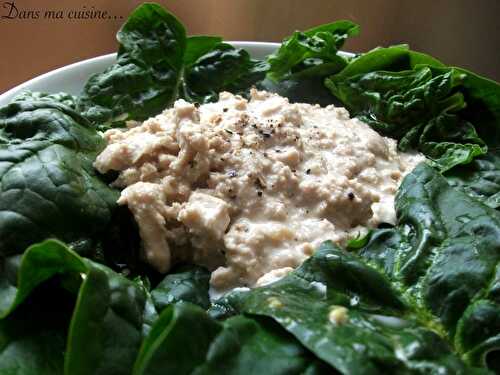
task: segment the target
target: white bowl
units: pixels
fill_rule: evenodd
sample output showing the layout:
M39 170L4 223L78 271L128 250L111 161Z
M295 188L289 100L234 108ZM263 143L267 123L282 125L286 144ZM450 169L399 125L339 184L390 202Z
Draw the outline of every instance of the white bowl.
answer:
M79 94L90 75L101 72L114 63L116 59L116 54L112 53L74 63L54 70L34 78L11 89L0 96L0 106L8 104L13 97L26 90L45 92L51 93L64 92L75 95ZM247 50L253 58L260 59L273 52L279 47L279 43L257 42L234 41L229 43L238 48L243 48Z

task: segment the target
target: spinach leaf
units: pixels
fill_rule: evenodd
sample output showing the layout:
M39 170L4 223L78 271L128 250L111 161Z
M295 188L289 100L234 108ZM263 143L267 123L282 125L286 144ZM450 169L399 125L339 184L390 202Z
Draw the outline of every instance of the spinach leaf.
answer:
M218 94L222 91L229 91L235 94L245 94L248 89L255 83L263 79L268 69L267 63L251 59L249 53L242 49L237 49L225 43L220 43L210 51L199 57L193 65L186 67L182 97L188 100L203 103L218 100Z
M16 102L27 101L40 101L57 102L63 104L72 109L76 111L77 101L77 97L63 92L51 94L41 92L25 91L15 97L11 100Z
M257 84L256 87L261 90L264 90L275 93L287 98L292 103L301 103L318 104L322 106L326 106L332 104L341 105L340 101L334 97L330 91L324 86L324 76L318 76L316 77L306 77L287 79L277 82L267 78Z
M147 289L151 289L150 284L152 280L156 285L148 294L144 310L143 319L143 337L148 336L160 313L172 304L180 302L189 302L206 309L210 306L209 287L210 272L204 268L196 265L182 265L175 267L167 276L161 275L161 281L156 284L156 277L151 277L151 273L143 272L139 278L143 278L146 273L148 275L146 279Z
M487 148L482 139L479 138L473 125L466 121L455 115L445 115L443 114L432 120L424 128L420 137L419 144L420 151L424 154L442 171L446 171L451 169L456 166L470 163L474 158L486 154ZM408 140L416 134L410 131L411 136L402 140L400 146L404 145L404 141Z
M389 71L396 72L415 68L419 64L435 67L446 67L441 62L428 55L410 50L407 45L396 45L387 48L379 47L365 53L361 54L350 60L348 65L342 70L328 79L331 82L327 85L341 82L358 75L379 71Z
M464 69L458 68L453 68L461 74L463 78L462 83L462 91L467 105L465 109L460 113L462 117L474 125L479 135L485 142L488 146L490 151L498 152L500 149L500 85L496 82L480 76ZM442 71L435 67L432 69Z
M161 277L153 268L143 261L141 249L141 240L137 223L127 206L117 206L113 211L110 221L104 232L97 238L96 245L95 254L91 259L106 265L116 271L130 277L134 277L146 275L153 281Z
M187 303L169 305L160 315L142 345L134 367L133 374L160 374L167 373L186 374L191 373L194 368L203 362L210 343L221 329L216 321L209 319L201 308Z
M302 32L295 32L291 37L284 39L278 51L268 57L269 68L265 79L256 83L257 88L275 93L288 98L292 102L319 104L324 106L340 103L324 85L324 79L332 74L337 73L347 66L350 57L337 53L348 37L357 35L360 27L349 21L340 21L327 24Z
M146 299L146 294L142 287L129 280L98 264L92 263L87 272L79 292L78 299L72 319L68 339L65 368L67 374L129 374L142 340L142 334L143 316Z
M406 135L415 123L421 122L425 123L444 111L449 110L461 110L464 106L463 98L458 95L448 98L453 89L459 84L460 77L456 74L448 74L434 78L430 68L423 68L415 71L411 70L396 72L377 71L355 76L337 83L331 83L330 87L343 103L348 103L349 108L355 109L358 116L362 117L366 121L371 121L370 125L376 130L387 136L391 135L399 139ZM424 109L429 112L422 118ZM376 113L377 117L373 117L372 113Z
M398 139L400 150L418 149L431 159L443 172L460 164L467 164L475 157L486 153L487 147L477 134L475 126L457 114L466 105L462 93L456 91L461 84L462 76L457 70L450 69L437 76L430 67L422 66L411 70L406 70L397 72L379 71L359 74L343 80L333 78L327 81L327 85L338 98L357 116L383 135Z
M497 374L500 369L500 364L499 360L500 354L500 305L497 298L496 303L489 300L479 300L467 308L457 328L457 345L469 363L476 366L486 366ZM500 284L500 273L497 268L497 274L495 280L497 291Z
M94 123L109 126L119 125L128 120L143 120L154 114L158 114L175 100L183 68L183 58L186 47L186 38L184 26L171 14L157 4L147 3L137 8L129 17L117 34L117 39L120 44L117 57L117 62L102 73L91 76L85 86L78 103L78 107L85 117Z
M22 257L11 257L3 261L0 281L0 320L6 317L10 314L33 292L35 288L57 275L72 274L80 275L86 271L86 266L84 260L75 253L67 248L61 243L54 240L48 240L43 243L33 245L26 250Z
M355 24L349 21L339 21L322 25L303 32L296 32L291 36L283 41L277 52L269 56L267 60L270 65L269 71L267 77L274 81L278 81L292 77L319 76L326 76L339 71L347 64L346 59L341 56L337 53L349 36L357 35L359 31L359 27Z
M340 250L327 241L299 268L284 278L270 285L248 291L235 291L217 302L211 311L212 315L220 317L228 313L241 313L263 315L273 318L298 339L303 345L343 374L416 373L430 373L469 374L472 369L466 367L452 351L448 343L425 324L414 312L411 305L407 304L397 290L393 288L385 277L375 269L369 266L359 256Z
M186 49L184 55L184 63L187 68L194 65L199 58L213 50L216 46L222 43L222 38L215 36L205 36L201 35L199 36L191 36L187 38Z
M0 374L37 375L54 375L63 374L64 356L66 337L72 305L75 300L64 290L54 289L54 284L49 282L35 290L28 301L24 303L13 313L6 318L0 321Z
M170 304L182 301L195 304L206 309L210 306L209 292L209 286L210 272L204 268L199 266L185 266L176 268L162 280L151 292L152 299L157 310L160 312Z
M0 321L0 373L5 374L40 375L54 375L63 374L64 352L65 337L64 332L57 327L53 327L45 320L43 325L38 324L34 324L27 318L22 320L14 316Z
M325 83L334 95L354 114L382 134L399 140L398 146L402 150L417 149L425 154L443 172L451 169L457 166L470 163L474 158L486 154L488 147L495 147L499 144L497 135L500 122L500 87L496 83L475 75L462 69L446 67L438 61L427 55L409 50L406 46L394 46L389 48L380 48L373 50L354 59L340 72L329 77Z
M500 153L491 151L485 155L476 158L470 163L460 168L456 168L448 172L445 176L450 185L459 188L469 195L479 200L485 204L493 208L500 208Z
M33 100L38 95L34 95L12 103L0 109L0 256L6 256L22 252L30 245L49 237L56 237L72 244L73 248L82 253L89 252L92 248L92 239L102 231L109 221L119 192L110 188L97 174L93 167L93 161L104 146L104 141L85 119L67 106L46 96L39 100Z
M134 368L134 375L171 373L182 374L212 374L216 373L237 374L300 374L305 370L330 373L326 366L316 360L298 343L272 321L251 319L247 317L237 316L220 323L210 317L200 308L189 303L182 302L169 305L162 313L144 342Z
M138 283L131 281L103 266L81 257L62 243L54 240L49 240L32 246L23 253L17 274L17 283L8 285L4 279L0 286L1 303L0 318L11 317L33 292L35 288L58 275L61 279L60 285L52 287L67 290L77 296L77 300L71 318L64 360L65 374L129 374L139 349L143 336L143 325L146 318L146 304L147 294L143 286ZM48 325L45 319L41 321L36 320L41 326ZM37 336L35 340L44 339ZM7 271L1 275L8 275Z
M500 350L498 313L500 306L499 291L500 245L500 213L450 186L444 178L432 167L422 164L404 179L397 196L396 203L398 227L375 232L366 246L359 254L384 271L401 290L421 314L437 322L458 351L473 364L484 365L489 351L498 354Z
M222 373L227 374L300 374L307 371L318 373L332 373L332 369L325 363L316 359L306 350L290 335L278 325L270 319L255 317L250 318L240 315L228 319L222 323L223 328L210 347L205 363L197 369L197 373L204 374Z

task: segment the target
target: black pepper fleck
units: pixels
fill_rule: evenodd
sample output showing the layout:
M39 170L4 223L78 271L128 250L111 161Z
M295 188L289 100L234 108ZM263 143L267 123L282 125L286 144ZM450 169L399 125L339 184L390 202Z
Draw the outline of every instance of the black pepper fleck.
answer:
M270 138L271 134L267 133L264 133L262 134L264 138Z
M226 132L230 134L233 134L233 132L227 129L225 129Z
M197 108L201 107L200 106L200 103L196 102L194 102L193 105Z
M263 192L262 191L258 191L257 194L259 197L262 197Z
M228 110L228 108L223 108L223 112L227 112Z
M353 200L355 197L355 195L351 192L349 192L348 195L349 200Z
M311 169L307 169L306 172L306 174L310 174L311 173Z

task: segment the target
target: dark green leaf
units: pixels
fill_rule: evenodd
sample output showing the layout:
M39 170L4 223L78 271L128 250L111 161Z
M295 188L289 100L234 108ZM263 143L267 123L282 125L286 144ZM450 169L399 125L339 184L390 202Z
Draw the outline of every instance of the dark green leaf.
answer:
M14 97L12 101L20 102L21 101L40 101L57 102L63 104L72 109L75 110L77 106L77 97L63 92L52 94L37 92L25 91L20 94Z
M443 114L431 120L423 129L419 142L419 147L420 151L430 158L435 165L443 171L449 170L457 165L469 164L478 156L484 155L487 149L482 139L479 138L473 125L456 115Z
M170 305L162 312L144 341L134 367L133 375L146 374L151 375L168 373L183 374L189 374L198 366L204 362L211 343L222 328L219 323L209 318L202 308L186 303Z
M500 369L498 359L500 352L500 305L499 301L479 300L472 305L466 310L457 330L455 342L460 349L471 364L478 366L485 366L496 372ZM493 364L493 357L496 357L496 362ZM492 361L490 364L488 360Z
M146 294L142 287L131 281L98 264L87 262L89 267L81 285L71 323L65 360L65 370L67 374L104 374L129 374L142 341L143 317L146 300Z
M406 45L397 45L392 47L384 48L378 47L368 52L364 53L353 59L349 63L341 72L329 78L332 83L338 83L360 74L364 74L379 71L398 71L412 69L419 64L425 64L430 66L443 67L442 63L428 55L412 51L410 51Z
M398 146L401 150L418 149L431 159L441 171L447 171L457 166L470 163L474 158L485 154L488 148L498 148L500 144L500 87L497 83L476 75L463 69L448 67L428 55L409 50L407 46L395 46L387 48L378 48L352 59L343 70L329 77L325 83L334 95L356 116L360 118L382 134L399 140Z
M64 353L65 341L65 332L50 326L46 320L43 325L38 324L34 324L28 319L19 319L14 316L0 321L0 374L7 374L32 375L56 375L63 374Z
M288 79L293 76L312 76L332 74L342 69L346 64L346 59L336 53L342 47L346 39L350 36L358 35L359 27L355 24L349 21L338 21L327 24L302 32L296 32L290 37L284 40L278 51L267 58L270 65L268 76L272 81L279 81L284 79Z
M186 47L186 37L184 27L175 17L160 6L152 3L146 3L137 8L130 16L117 35L117 39L120 44L116 63L100 74L93 75L88 81L79 99L78 105L83 114L94 123L107 126L114 126L122 124L127 120L142 120L159 113L175 100L183 68L183 59Z
M340 101L337 100L325 86L323 77L306 77L294 80L284 80L277 82L267 79L257 84L257 88L275 93L287 98L292 103L301 103L318 104L322 106L326 106L331 104L340 105Z
M83 259L60 243L56 241L49 240L41 244L33 245L27 249L20 260L17 256L8 258L2 262L0 290L0 320L9 315L13 310L23 302L34 289L46 281L57 275L67 274L71 273L78 274L86 272L87 268Z
M0 374L35 375L56 375L63 374L65 344L71 311L74 300L66 291L54 288L55 283L47 283L42 287L36 288L29 300L25 302L8 317L0 321Z
M462 354L475 349L474 358L482 358L487 351L500 348L495 338L498 334L498 321L495 314L482 313L484 305L496 309L499 303L500 225L500 213L448 185L444 177L428 165L420 164L402 183L396 201L398 227L376 232L360 254L383 270L404 291L406 296L426 319L435 320L434 315L456 348ZM478 364L477 360L471 359L471 363Z
M500 85L496 82L480 76L461 68L453 68L464 76L462 82L464 97L468 106L460 113L466 120L474 124L478 134L485 142L488 146L490 150L497 152L500 150Z
M461 85L464 77L459 71L452 69L439 69L441 73L437 74L438 69L432 69L426 66L419 65L413 70L405 70L397 72L381 71L362 73L343 79L346 73L342 72L327 81L327 85L338 98L347 106L349 110L382 134L400 140L398 147L404 151L411 149L418 149L428 157L443 171L449 170L457 165L470 163L475 157L485 154L487 149L482 139L478 136L474 126L458 113L465 108L464 95L456 91ZM395 61L408 59L408 52L398 47L388 50L400 53Z
M470 164L453 169L446 174L446 177L451 186L459 188L469 195L479 200L485 204L493 208L500 208L500 153L491 151L485 155L474 159Z
M460 96L450 96L451 92L459 83L459 76L451 72L433 78L430 68L423 68L415 71L407 70L399 72L379 71L356 75L346 80L337 81L336 76L326 84L332 91L355 115L359 116L378 131L385 135L400 139L413 127L426 123L446 110L459 110L464 107L464 103Z
M65 358L65 371L69 374L129 374L143 338L143 325L146 318L146 292L142 285L128 280L105 267L82 258L63 244L54 240L48 240L42 243L34 245L25 251L17 272L17 281L14 285L6 277L10 272L3 273L0 288L1 305L0 318L10 317L37 287L59 275L62 281L59 285L52 285L53 290L64 289L78 295L69 330ZM40 319L32 318L43 327L50 322L40 315ZM15 260L11 260L12 264L6 264L3 268L16 268ZM37 341L43 338L42 334L33 338Z
M313 373L331 373L331 369L314 358L295 340L272 321L263 319L252 319L242 316L237 316L220 323L212 319L200 307L187 303L175 303L168 306L161 314L144 343L134 369L134 375L145 374L151 375L168 373L183 374L271 374L302 374L306 369Z
M192 66L199 58L208 53L212 50L218 45L222 42L222 38L215 36L191 36L187 38L186 49L184 55L184 63L186 67Z
M217 373L230 374L260 375L264 373L269 374L301 374L306 370L315 373L332 373L333 369L324 363L316 359L308 352L289 334L273 321L266 318L252 319L240 315L228 319L223 322L223 329L213 341L206 358L206 362L195 371L196 374L213 374Z
M264 78L268 67L264 62L251 59L249 53L242 49L237 49L225 43L220 43L212 50L197 59L196 63L185 71L185 83L183 97L189 101L205 102L218 100L218 94L222 91L228 91L237 94L242 94L248 90L252 85Z
M151 293L152 298L157 311L161 311L170 304L182 301L192 303L207 309L210 305L209 292L209 286L210 272L204 268L197 266L192 266L188 267L182 267L174 270L161 281Z
M119 192L110 188L98 177L93 165L96 155L104 147L104 140L87 121L67 106L46 97L42 100L36 101L27 99L12 103L0 109L0 254L4 256L22 252L28 246L49 237L56 237L72 244L75 249L83 253L90 250L92 239L103 230L110 218Z

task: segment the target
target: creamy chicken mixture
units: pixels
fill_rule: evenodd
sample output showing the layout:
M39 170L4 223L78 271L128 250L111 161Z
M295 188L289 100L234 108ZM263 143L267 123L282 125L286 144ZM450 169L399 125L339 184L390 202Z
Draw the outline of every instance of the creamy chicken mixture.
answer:
M366 233L366 227L373 227L382 222L395 223L394 195L404 175L408 173L424 158L421 154L398 153L395 141L381 136L359 120L350 118L345 109L332 106L324 107L306 104L290 104L286 98L262 91L251 90L251 100L223 92L217 103L198 106L179 99L172 108L140 124L131 124L128 130L109 129L104 135L108 144L94 164L102 173L112 170L121 172L114 185L124 188L118 203L128 206L139 226L146 259L160 271L165 273L177 260L188 260L214 269L211 279L212 289L222 291L235 287L263 285L282 277L302 263L326 239L342 245L348 239Z

